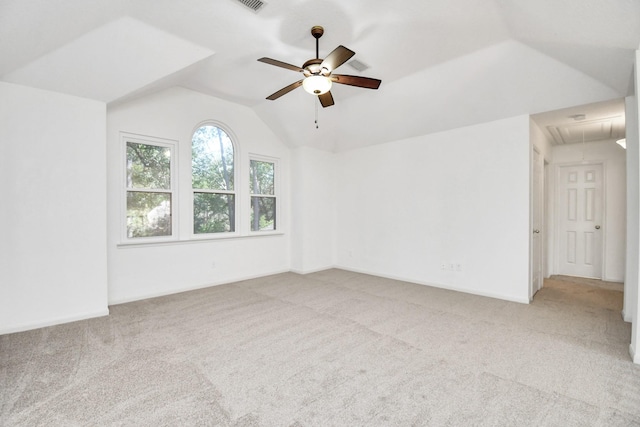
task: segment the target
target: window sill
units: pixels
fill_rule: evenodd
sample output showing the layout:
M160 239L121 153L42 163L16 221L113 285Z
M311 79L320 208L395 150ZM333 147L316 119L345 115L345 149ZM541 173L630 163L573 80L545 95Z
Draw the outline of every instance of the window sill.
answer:
M153 241L148 240L141 242L122 242L117 244L116 247L120 249L160 246L167 246L204 243L211 243L219 241L237 240L250 239L264 237L276 237L283 236L286 234L280 230L275 232L256 232L246 235L227 235L211 237L212 236L200 237L192 237L188 239Z

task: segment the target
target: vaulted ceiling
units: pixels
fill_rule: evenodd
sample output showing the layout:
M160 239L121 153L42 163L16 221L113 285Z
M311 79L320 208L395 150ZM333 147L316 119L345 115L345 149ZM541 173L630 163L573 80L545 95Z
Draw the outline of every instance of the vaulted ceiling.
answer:
M252 109L286 144L338 151L519 115L539 113L597 102L619 100L632 92L633 54L640 46L640 0L453 0L444 1L406 0L395 2L376 0L268 0L257 13L235 0L0 0L0 80L85 97L116 104L176 85L244 105ZM321 59L340 44L357 52L353 58L370 67L361 73L346 63L336 72L380 78L383 83L378 91L337 84L332 89L336 105L323 109L314 97L299 88L273 102L264 97L301 78L300 74L256 61L265 56L299 66L315 55L315 41L309 32L313 25L322 25L326 32L320 40Z

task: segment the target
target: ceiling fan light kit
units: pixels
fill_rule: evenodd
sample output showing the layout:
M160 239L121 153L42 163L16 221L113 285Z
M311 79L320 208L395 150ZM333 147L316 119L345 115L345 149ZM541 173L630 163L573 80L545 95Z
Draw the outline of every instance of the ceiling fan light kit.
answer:
M323 107L334 105L333 97L330 91L333 83L336 83L371 89L378 89L382 80L367 77L332 74L334 70L354 56L355 52L341 45L336 48L324 59L319 59L319 38L325 33L322 26L313 26L310 33L316 40L316 58L307 61L300 67L280 61L264 57L257 61L303 73L304 78L285 87L267 97L268 100L275 100L300 86L307 92L317 97Z
M327 93L331 89L332 83L331 79L328 78L321 75L312 75L303 79L303 87L305 91L313 95L319 95Z

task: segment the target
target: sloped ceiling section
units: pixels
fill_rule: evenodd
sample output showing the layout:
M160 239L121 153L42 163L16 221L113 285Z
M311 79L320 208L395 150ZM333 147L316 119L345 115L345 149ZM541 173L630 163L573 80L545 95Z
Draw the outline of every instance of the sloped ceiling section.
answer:
M212 55L212 51L181 39L130 17L123 17L89 32L53 51L42 56L25 66L4 76L5 81L60 92L107 102L111 102L129 93Z
M0 1L0 77L7 74L95 29L126 14L126 10L121 0L94 0L90 1L74 0L30 0L28 1Z
M540 0L535 2L502 2L505 18L512 37L568 65L573 67L610 86L620 93L630 93L633 58L629 53L639 48L638 34L640 27L640 2L633 0L573 2L561 2L549 0Z
M348 97L337 106L318 111L319 129L315 129L313 104L308 102L306 93L302 92L294 101L279 108L298 108L305 119L294 123L283 122L273 108L263 104L257 108L258 112L269 125L293 146L302 145L309 139L317 140L316 146L325 150L338 151L466 126L513 116L558 109L567 105L580 105L619 96L613 89L578 71L523 44L513 41L507 41L405 77L380 88L382 104L365 96ZM352 126L342 120L346 114L359 122L360 126ZM292 109L285 113L295 117L296 112ZM341 92L336 88L334 97L338 98Z
M640 0L454 0L443 2L409 0L392 4L379 0L269 0L256 14L235 0L3 0L0 4L0 80L91 98L114 105L178 85L252 108L290 147L305 146L338 151L524 114L533 114L583 104L622 98L631 92L634 53L640 46ZM320 40L320 58L341 44L357 52L354 58L370 66L363 73L345 65L336 72L379 78L383 81L378 91L337 85L332 90L336 104L329 108L321 108L316 99L299 88L273 102L264 97L302 77L297 73L255 61L264 56L298 65L315 56L315 42L308 30L315 25L324 25L325 33Z

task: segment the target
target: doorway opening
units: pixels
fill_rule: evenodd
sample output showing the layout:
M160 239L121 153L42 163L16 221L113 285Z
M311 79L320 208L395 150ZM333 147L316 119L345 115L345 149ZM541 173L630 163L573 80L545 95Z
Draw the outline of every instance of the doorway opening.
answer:
M530 299L545 285L545 280L553 277L572 278L576 280L595 280L622 288L625 274L626 238L626 149L617 142L625 137L625 105L623 99L575 107L531 116L531 143L532 147L531 176L531 272ZM541 267L543 279L540 279L537 265Z

